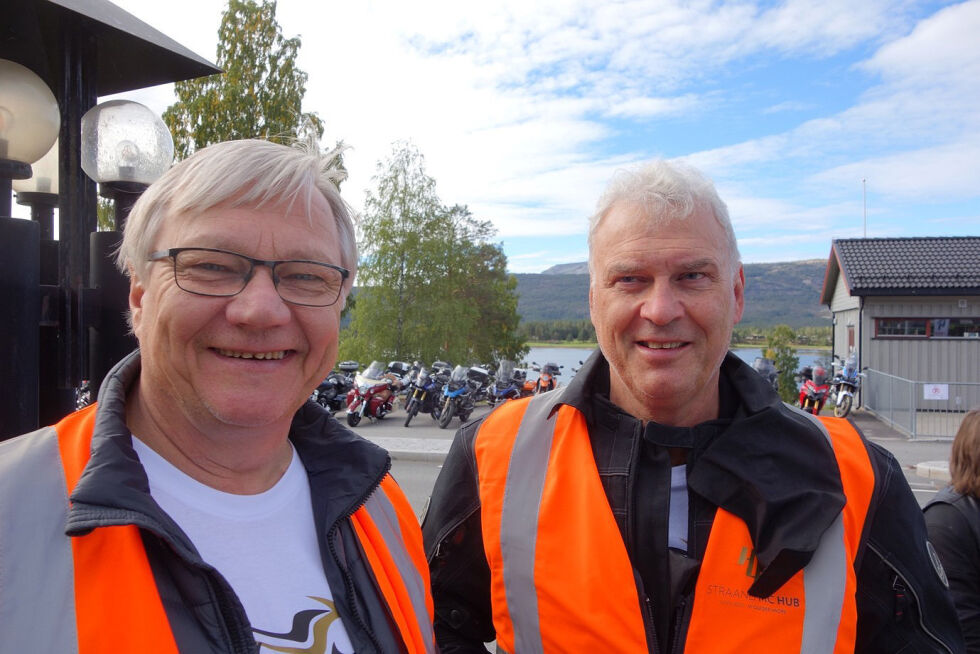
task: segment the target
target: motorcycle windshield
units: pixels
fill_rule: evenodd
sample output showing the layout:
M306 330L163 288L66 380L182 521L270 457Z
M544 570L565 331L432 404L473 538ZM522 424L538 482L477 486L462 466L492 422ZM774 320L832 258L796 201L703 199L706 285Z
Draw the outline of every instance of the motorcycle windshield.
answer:
M559 366L554 363L546 363L542 370L543 373L553 375L558 375L560 370Z
M513 375L515 365L513 361L505 360L500 362L497 371L496 376L498 380L509 380Z
M373 361L361 375L362 378L374 380L382 378L385 368L384 364L379 361Z
M457 365L453 370L450 378L452 382L465 382L467 374L468 368L461 365Z

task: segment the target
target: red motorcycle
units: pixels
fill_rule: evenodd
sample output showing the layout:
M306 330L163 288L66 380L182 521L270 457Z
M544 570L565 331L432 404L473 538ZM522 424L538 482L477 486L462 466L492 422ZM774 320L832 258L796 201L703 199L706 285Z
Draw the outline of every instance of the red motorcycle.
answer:
M817 365L808 376L805 368L803 374L804 379L800 391L799 402L802 409L814 415L818 415L829 397L830 389L825 368Z
M370 419L381 419L392 410L395 393L402 385L397 376L390 372L386 372L382 363L378 361L373 361L364 372L356 375L353 388L347 393L347 423L352 427L356 426L365 415Z

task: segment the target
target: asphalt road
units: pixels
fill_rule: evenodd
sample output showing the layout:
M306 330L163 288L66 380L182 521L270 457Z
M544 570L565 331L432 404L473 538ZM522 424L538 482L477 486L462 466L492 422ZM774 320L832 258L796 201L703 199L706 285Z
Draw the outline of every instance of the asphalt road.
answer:
M376 441L393 452L392 474L402 487L418 516L421 517L436 478L441 468L441 452L445 452L461 422L455 417L447 429L440 429L428 414L420 414L414 418L408 428L404 427L405 412L399 405L389 416L379 421L364 420L354 430L366 438ZM858 410L850 417L868 438L888 450L896 457L919 504L923 505L939 490L946 485L945 479L924 477L917 473L916 465L925 462L948 461L951 441L911 441L905 436L889 427L870 414ZM490 408L481 404L470 417L476 418L486 414ZM398 451L413 448L418 454L409 455ZM342 412L336 414L337 420L344 421L346 415Z

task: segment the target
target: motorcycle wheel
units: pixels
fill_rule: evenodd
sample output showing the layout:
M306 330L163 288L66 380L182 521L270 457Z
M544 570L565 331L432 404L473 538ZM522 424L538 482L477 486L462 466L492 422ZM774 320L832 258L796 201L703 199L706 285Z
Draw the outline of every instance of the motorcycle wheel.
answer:
M347 413L347 422L349 426L354 427L358 425L361 419L361 415L357 412Z
M835 407L834 413L836 417L843 418L848 415L852 407L853 398L849 394L839 398L839 401Z
M450 423L453 417L455 410L455 405L451 399L447 399L442 409L438 419L438 424L441 429L445 429Z
M413 399L409 401L407 408L406 406L407 415L404 422L404 426L408 427L413 417L417 414L418 410L418 402Z

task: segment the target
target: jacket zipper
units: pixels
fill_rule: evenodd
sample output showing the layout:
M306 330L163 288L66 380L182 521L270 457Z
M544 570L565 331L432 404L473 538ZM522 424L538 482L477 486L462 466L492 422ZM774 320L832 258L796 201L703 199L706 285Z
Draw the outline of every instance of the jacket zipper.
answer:
M648 644L651 649L651 654L659 654L660 649L656 632L653 620L653 610L652 603L648 595L645 594L643 606L643 622Z
M920 626L925 633L940 645L942 646L944 651L953 654L947 645L931 631L925 624L922 617L922 606L915 589L908 581L873 544L868 543L868 547L893 571L904 587L912 596L915 602L916 609Z
M375 633L367 624L357 608L356 597L353 579L348 568L340 558L336 548L333 536L337 534L340 523L351 518L366 502L368 497L378 490L382 481L390 469L390 460L381 475L355 505L337 519L328 530L327 537L328 548L334 561L337 565L342 574L352 616L357 624L368 636L377 652L382 653L382 648Z
M689 602L687 597L681 597L675 610L675 616L672 634L673 642L671 649L671 654L679 654L683 651L686 634L683 629L687 615L687 609Z

